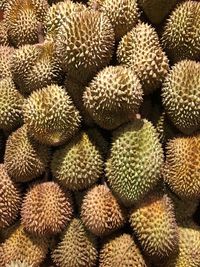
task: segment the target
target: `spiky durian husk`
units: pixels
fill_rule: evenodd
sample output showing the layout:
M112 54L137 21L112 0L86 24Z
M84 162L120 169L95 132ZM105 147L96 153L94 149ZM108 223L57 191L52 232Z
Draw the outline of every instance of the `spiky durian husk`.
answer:
M24 261L20 261L16 260L18 261L13 261L9 264L6 265L6 267L32 267L33 265L28 264Z
M31 188L29 192L24 196L21 212L22 224L25 229L29 232L33 234L40 235L53 235L58 233L62 231L70 220L71 220L73 211L72 207L72 203L71 196L63 191L56 182L44 182L35 185Z
M14 51L14 49L8 46L6 46L0 45L0 79L4 79L8 77L12 77L11 68L11 63L12 55ZM1 36L0 38L1 40Z
M176 62L184 59L199 60L200 58L200 3L197 1L185 1L179 5L172 13L169 18L165 26L164 31L162 35L162 42L165 49L168 54L172 60L172 61Z
M115 133L113 142L109 158L106 164L106 175L111 188L126 205L130 205L136 203L142 198L155 186L159 179L161 174L161 170L163 163L163 151L156 132L151 123L144 119L145 120L136 120L133 122L118 129Z
M83 97L85 107L88 112L97 124L104 128L108 129L112 129L116 128L129 120L129 115L134 115L137 113L142 100L143 91L139 80L132 70L121 66L109 66L100 71L97 75L86 88Z
M1 21L0 22L0 45L4 45L5 46L9 45L7 30L5 23L5 21L3 20Z
M96 266L97 256L97 252L94 238L86 231L80 219L73 219L70 223L63 235L63 237L57 248L53 251L52 256L53 261L60 267L79 267L83 266L92 267Z
M112 56L112 52L114 44L114 32L111 24L108 18L104 15L96 11L84 11L72 14L69 18L67 22L61 28L58 35L57 40L57 52L62 61L64 68L71 77L77 80L86 82L93 77L94 74L109 63Z
M24 116L24 121L31 133L38 141L47 145L57 146L64 143L70 139L75 133L77 131L80 124L80 116L78 111L70 98L63 88L57 85L53 84L51 85L36 91L31 94L27 100L24 106L23 112Z
M166 159L165 166L163 171L164 179L169 185L172 191L176 193L179 197L189 199L199 199L200 189L199 171L200 167L200 153L199 155L200 147L200 137L198 134L197 136L185 137L179 137L172 140L167 144L166 151Z
M47 166L49 159L49 149L33 140L30 137L26 125L23 126L11 134L8 138L6 145L5 155L4 158L5 166L9 175L17 182L26 182L31 180L43 174Z
M17 90L11 78L9 77L4 79L0 80L0 128L1 128L5 130L12 130L17 126L19 126L22 121L22 107L24 102L24 98L23 97Z
M200 63L195 61L188 60L184 60L175 64L166 78L163 84L162 89L162 100L165 110L169 117L177 128L181 131L186 134L191 134L195 131L199 129L200 121Z
M129 31L138 23L139 19L139 11L138 7L137 2L136 0L89 0L88 3L90 8L95 9L93 10L98 10L107 16L110 20L114 30L115 34L115 38L118 40Z
M117 52L118 62L126 66L131 67L140 80L145 94L149 94L158 88L162 83L169 69L168 60L159 43L159 40L156 32L153 27L145 23L140 23L124 36L119 44Z

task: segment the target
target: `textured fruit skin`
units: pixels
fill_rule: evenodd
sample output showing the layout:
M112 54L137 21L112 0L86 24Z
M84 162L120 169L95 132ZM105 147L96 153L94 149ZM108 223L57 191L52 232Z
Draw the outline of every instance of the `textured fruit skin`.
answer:
M83 11L76 14L75 13L70 16L66 24L63 25L59 32L57 40L57 52L62 61L64 68L70 76L76 80L85 82L90 79L102 68L108 64L112 56L112 52L114 44L114 32L111 24L108 18L104 15L96 11Z
M58 245L58 247L54 250L52 254L52 258L56 265L62 267L83 267L87 266L88 267L92 267L96 266L97 256L97 251L95 245L95 241L93 237L86 231L80 219L74 218L70 223L63 235L62 241Z
M0 45L0 79L4 79L12 76L11 71L11 60L12 54L14 50L14 49L8 46ZM1 40L1 36L0 38Z
M109 66L100 71L97 75L86 88L83 97L85 107L88 112L95 122L104 128L109 129L113 129L119 126L123 123L129 121L129 115L135 115L138 111L139 107L142 102L142 97L143 93L141 85L139 80L132 70L121 66Z
M32 265L30 265L23 261L24 262L18 261L12 261L11 263L6 265L6 267L32 267Z
M106 175L110 186L114 193L127 205L131 205L137 202L147 194L157 183L160 177L161 172L161 168L163 164L163 152L156 131L150 122L146 120L135 120L135 121L118 129L115 133L110 155L106 165Z
M21 203L21 198L19 190L9 176L3 164L0 164L0 216L0 228L4 228L7 227L12 224L17 217L20 209Z
M158 35L157 34L153 27L145 23L140 23L135 27L123 37L119 44L117 51L117 57L119 63L128 67L131 67L140 80L145 94L151 93L158 88L159 88L169 70L168 60L159 43Z
M25 232L24 228L20 225L12 232L10 236L0 247L0 266L5 267L7 263L8 264L9 264L13 261L17 261L17 260L26 262L33 267L38 267L42 262L45 258L48 251L47 239L34 236L33 236Z
M118 40L129 31L134 27L135 27L139 20L139 11L138 7L137 2L136 0L89 0L88 3L90 8L95 9L93 10L98 10L107 16L111 22L112 25L115 33L115 38Z
M173 192L177 194L180 198L187 199L199 199L200 189L199 173L200 167L200 157L199 153L200 149L200 137L198 134L197 136L185 137L179 137L172 140L167 144L166 151L166 160L163 172L164 179L170 187Z
M5 21L3 20L1 21L0 22L0 45L4 45L5 46L9 45L7 30L5 23Z
M33 234L40 235L53 235L58 233L62 231L70 220L71 220L73 212L71 196L63 191L56 182L45 182L43 183L37 184L31 188L24 198L21 211L22 224L25 229L29 232Z
M110 240L106 243L105 243L100 251L100 262L99 266L102 267L111 267L115 266L126 267L136 266L139 267L145 267L147 266L140 252L131 236L127 234L123 234L121 235L116 237Z
M58 149L53 156L51 167L52 173L56 180L63 185L66 189L73 190L81 190L85 189L89 187L97 181L103 174L103 159L97 147L90 141L89 136L84 132L82 132L79 134L62 148Z
M200 63L195 61L187 60L183 60L174 65L165 80L162 86L162 101L166 112L169 117L177 128L185 134L191 134L195 131L199 129L200 121Z
M49 158L49 149L43 145L39 144L29 136L26 125L24 125L18 129L9 136L6 144L5 155L4 160L6 169L8 173L15 181L20 182L26 182L31 180L43 174L48 164Z
M164 31L162 35L162 44L170 58L175 62L185 59L198 60L200 59L200 3L197 1L185 1L178 6L171 14L164 28Z
M80 116L78 111L70 98L63 88L57 85L51 85L33 92L27 100L25 104L23 109L24 121L33 136L40 142L47 145L57 146L62 144L69 140L75 133L78 129L80 122Z
M131 212L130 218L129 220L132 227L138 238L143 249L149 256L154 257L165 257L170 255L177 248L178 244L178 227L176 223L173 205L171 199L167 195L155 194L157 193L148 195L145 200L135 206Z
M83 200L81 208L81 218L84 224L89 231L98 236L101 236L109 234L122 227L125 222L125 214L123 209L117 201L117 200L113 195L109 188L105 185L97 185L90 189L87 193Z
M24 99L22 95L18 92L11 78L0 79L0 128L4 129L5 130L11 130L15 129L16 126L19 126L22 121L22 108L24 101Z

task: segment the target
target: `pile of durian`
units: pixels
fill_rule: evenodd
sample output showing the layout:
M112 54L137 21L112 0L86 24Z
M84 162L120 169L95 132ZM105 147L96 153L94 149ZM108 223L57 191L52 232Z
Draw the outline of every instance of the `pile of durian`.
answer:
M200 176L200 2L196 0L95 0L82 1L12 0L0 0L0 203L0 267L200 267L200 225L199 220Z

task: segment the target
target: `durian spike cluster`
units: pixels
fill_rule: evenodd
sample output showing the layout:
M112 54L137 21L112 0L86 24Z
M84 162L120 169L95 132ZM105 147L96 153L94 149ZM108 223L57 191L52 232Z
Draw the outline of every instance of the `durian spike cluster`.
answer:
M200 1L194 0L0 0L0 267L200 267L200 98Z

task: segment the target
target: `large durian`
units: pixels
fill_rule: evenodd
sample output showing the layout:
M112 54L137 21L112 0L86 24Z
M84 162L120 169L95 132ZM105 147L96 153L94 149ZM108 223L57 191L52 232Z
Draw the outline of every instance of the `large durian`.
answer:
M12 54L14 50L14 49L8 46L6 46L0 45L0 79L4 79L8 77L12 77L11 68L11 62Z
M7 30L5 23L5 21L3 20L1 21L0 22L0 45L4 45L5 46L9 45L8 35Z

